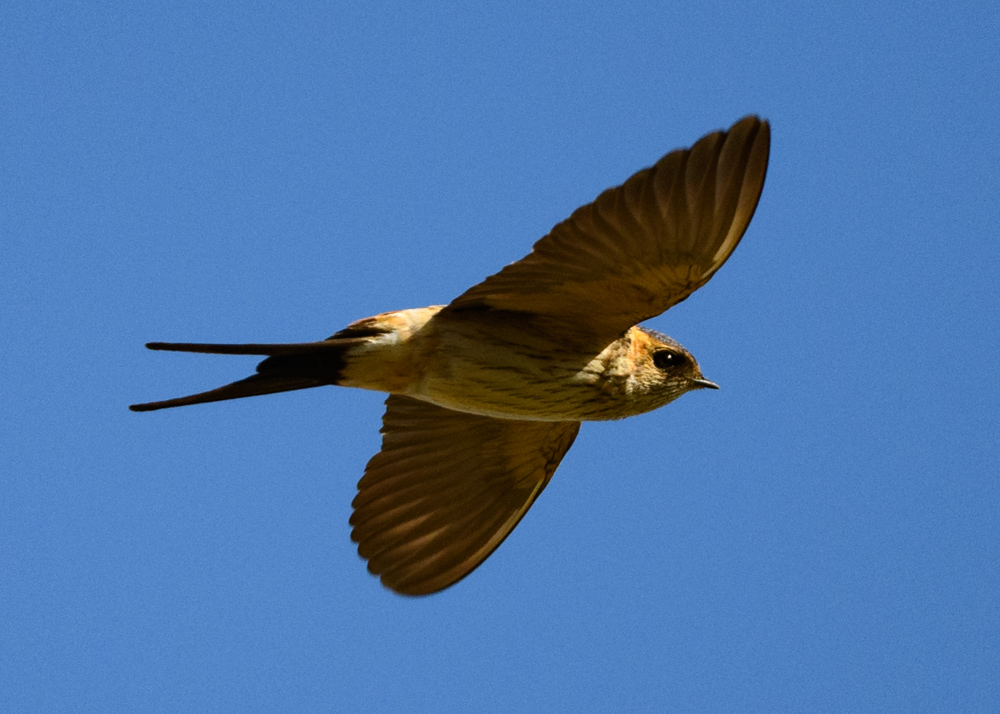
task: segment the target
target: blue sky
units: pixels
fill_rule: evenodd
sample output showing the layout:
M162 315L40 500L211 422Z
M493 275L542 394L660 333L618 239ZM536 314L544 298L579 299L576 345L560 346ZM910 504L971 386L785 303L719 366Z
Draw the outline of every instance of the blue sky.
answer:
M1000 709L1000 281L1000 49L1000 12L995 3L440 3L423 6L309 3L12 3L0 10L0 377L2 480L0 506L0 709L7 711L995 711ZM367 459L378 449L381 395L330 388L149 414L130 414L125 405L210 388L252 372L253 358L148 353L144 341L304 341L323 338L355 319L384 311L444 302L516 258L575 208L663 155L751 112L772 121L771 167L759 209L741 246L704 290L649 324L682 342L723 390L691 394L662 410L622 422L586 424L549 487L506 543L472 576L433 598L401 599L367 574L349 539L350 502Z

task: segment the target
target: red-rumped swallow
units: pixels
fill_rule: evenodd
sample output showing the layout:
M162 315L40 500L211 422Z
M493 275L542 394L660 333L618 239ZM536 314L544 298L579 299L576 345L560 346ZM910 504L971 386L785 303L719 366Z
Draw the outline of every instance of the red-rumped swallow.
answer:
M500 545L542 491L577 435L581 421L619 419L659 408L691 390L718 386L704 378L692 354L671 338L636 325L682 301L707 282L735 249L754 214L764 183L769 154L770 124L748 115L727 130L708 134L688 149L675 150L575 212L535 244L530 254L461 294L449 304L385 313L354 322L324 341L295 344L224 344L148 343L149 349L224 354L266 355L254 375L220 388L181 398L130 406L133 411L144 411L329 385L387 391L381 451L369 461L353 502L352 537L371 571L390 589L408 595L429 594L448 587L470 573Z

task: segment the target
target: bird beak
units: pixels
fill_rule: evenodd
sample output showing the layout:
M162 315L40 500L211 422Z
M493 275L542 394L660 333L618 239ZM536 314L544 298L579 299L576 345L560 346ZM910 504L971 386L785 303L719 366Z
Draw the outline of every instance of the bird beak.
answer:
M701 388L720 389L719 385L713 382L706 379L693 379L691 381L695 388Z

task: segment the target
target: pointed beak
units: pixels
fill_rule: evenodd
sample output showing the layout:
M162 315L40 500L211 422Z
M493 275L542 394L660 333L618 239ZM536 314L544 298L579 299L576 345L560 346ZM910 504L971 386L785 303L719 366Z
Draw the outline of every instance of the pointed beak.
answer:
M706 379L695 379L691 380L692 384L697 388L701 388L720 389L719 385L713 382Z

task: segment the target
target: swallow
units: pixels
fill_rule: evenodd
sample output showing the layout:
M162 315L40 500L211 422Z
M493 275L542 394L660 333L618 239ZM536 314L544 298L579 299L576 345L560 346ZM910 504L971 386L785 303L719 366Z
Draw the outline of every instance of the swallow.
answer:
M448 304L391 312L356 321L323 341L288 344L147 343L151 350L265 356L252 376L212 390L185 397L130 406L140 412L331 385L387 392L381 449L368 463L352 504L351 535L370 572L396 593L423 596L449 587L478 567L507 537L546 486L577 435L581 422L620 419L657 409L690 391L718 386L704 377L693 355L672 338L637 325L686 299L712 277L740 242L758 205L769 160L769 122L749 115L725 130L707 134L688 149L677 149L579 209L539 240L528 255L466 291Z

